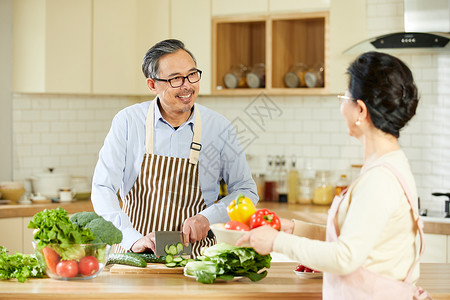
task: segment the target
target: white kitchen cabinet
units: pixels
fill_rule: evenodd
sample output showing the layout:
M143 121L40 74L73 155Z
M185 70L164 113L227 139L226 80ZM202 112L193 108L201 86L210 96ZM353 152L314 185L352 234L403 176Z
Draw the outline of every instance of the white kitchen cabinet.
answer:
M346 73L347 68L351 62L355 59L357 55L344 55L343 52L353 45L367 38L366 0L330 0L330 34L329 39L330 43L329 54L329 92L337 94L345 91L348 85L348 77Z
M32 217L23 217L22 220L22 226L23 230L22 234L23 242L23 253L27 254L31 254L34 253L34 249L32 243L33 239L33 235L34 229L28 227L29 222L31 221Z
M425 250L422 257L420 261L424 263L447 263L448 250L448 246L447 235L437 234L424 234L425 242Z
M269 12L273 12L277 13L282 12L302 12L323 11L328 11L330 4L330 0L317 0L313 1L305 0L269 0Z
M94 0L93 19L93 94L121 94L126 95L145 94L149 93L146 85L146 81L141 69L142 61L147 50L155 43L169 37L169 22L170 18L169 1L147 0Z
M268 14L268 0L244 0L246 1L238 0L212 0L212 15L215 16L236 15L245 14Z
M23 229L23 222L22 217L15 217L13 218L4 218L0 219L0 246L6 247L10 254L14 254L16 252L23 252L23 241L22 237Z
M450 236L447 235L447 263L450 263Z
M210 0L193 0L189 1L181 0L172 0L171 5L171 38L182 40L185 44L186 48L190 50L196 58L198 68L202 70L202 78L200 82L200 94L211 94L211 13L211 4ZM195 18L185 18L186 15L191 16L195 16Z
M25 93L89 93L91 88L91 0L13 0L13 91Z

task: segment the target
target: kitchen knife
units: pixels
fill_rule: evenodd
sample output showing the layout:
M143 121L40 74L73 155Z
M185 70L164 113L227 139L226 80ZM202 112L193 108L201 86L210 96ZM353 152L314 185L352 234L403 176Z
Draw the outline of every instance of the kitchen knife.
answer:
M155 231L155 254L158 256L166 256L167 254L165 250L165 246L175 245L175 246L179 243L183 244L183 249L175 255L180 255L185 254L190 255L192 252L192 247L191 243L185 248L183 241L183 236L181 231Z

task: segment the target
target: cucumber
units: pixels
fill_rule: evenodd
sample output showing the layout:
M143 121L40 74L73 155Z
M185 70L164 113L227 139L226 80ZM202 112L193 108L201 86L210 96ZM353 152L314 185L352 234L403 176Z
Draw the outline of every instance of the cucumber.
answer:
M120 264L133 266L138 267L146 267L147 263L144 258L140 256L135 253L114 253L109 255L106 265L113 264Z
M177 266L177 263L173 262L168 263L164 264L166 265L166 267L172 268Z
M155 254L151 253L135 253L135 254L140 256L145 259L146 262L149 263L165 263L166 261L166 260L164 256L158 257Z
M184 245L180 242L178 242L176 246L177 250L177 253L179 253L184 249Z
M173 262L178 263L182 262L184 259L182 257L178 256L173 258Z
M170 245L167 250L166 253L172 255L176 255L178 253L177 248L175 245ZM166 246L165 249L167 246L166 244Z
M165 258L165 262L168 263L174 262L173 261L174 259L172 255L168 254Z

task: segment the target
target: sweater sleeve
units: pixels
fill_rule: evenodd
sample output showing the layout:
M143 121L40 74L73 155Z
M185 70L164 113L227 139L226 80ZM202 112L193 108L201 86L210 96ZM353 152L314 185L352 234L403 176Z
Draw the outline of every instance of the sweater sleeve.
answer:
M338 221L340 228L340 234L336 242L328 242L290 235L281 231L274 242L274 251L282 253L313 269L338 274L348 274L363 265L377 241L388 220L397 206L402 190L392 173L384 168L375 168L366 173L349 192L343 201L351 205L340 205L338 216L343 219Z

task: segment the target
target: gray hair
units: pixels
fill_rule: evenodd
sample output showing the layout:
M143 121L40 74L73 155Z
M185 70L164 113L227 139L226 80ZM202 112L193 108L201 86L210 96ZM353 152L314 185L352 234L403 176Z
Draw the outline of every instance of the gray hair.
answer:
M146 78L158 78L159 70L159 62L160 58L167 54L173 53L179 50L183 50L187 52L191 56L194 61L195 65L197 64L196 59L190 51L186 49L184 44L182 41L175 39L168 39L157 43L151 48L147 52L144 57L142 65L142 70Z

